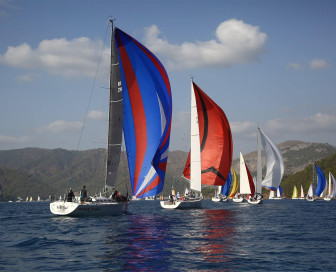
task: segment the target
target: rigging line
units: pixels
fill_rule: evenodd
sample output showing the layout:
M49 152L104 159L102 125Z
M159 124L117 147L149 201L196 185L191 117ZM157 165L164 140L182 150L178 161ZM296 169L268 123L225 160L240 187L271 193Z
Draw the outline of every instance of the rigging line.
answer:
M80 144L84 129L87 118L88 113L94 89L97 78L97 76L99 69L102 57L103 49L105 45L106 38L108 29L109 29L109 24L108 24L105 31L104 42L103 42L101 50L97 67L95 74L95 75L94 79L93 84L90 95L89 100L86 111L84 119L83 124L80 135L77 147L77 152L79 149Z

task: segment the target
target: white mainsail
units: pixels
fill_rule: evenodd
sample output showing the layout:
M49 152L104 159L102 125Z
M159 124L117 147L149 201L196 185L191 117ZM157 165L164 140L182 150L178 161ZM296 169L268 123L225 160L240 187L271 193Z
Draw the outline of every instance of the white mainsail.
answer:
M251 194L251 193L248 176L246 168L244 159L242 154L240 151L240 194Z
M262 186L268 189L275 190L279 187L281 181L284 173L284 163L283 158L280 151L276 145L272 142L268 135L267 135L258 127L258 134L260 138L263 148L265 154L266 164L267 169L265 177L262 182Z
M200 140L200 135L199 130L198 117L196 101L194 89L191 83L191 138L190 161L190 189L201 192L201 161Z
M311 184L308 190L307 197L313 197L313 188L312 184Z
M304 191L302 185L301 186L300 198L304 198Z

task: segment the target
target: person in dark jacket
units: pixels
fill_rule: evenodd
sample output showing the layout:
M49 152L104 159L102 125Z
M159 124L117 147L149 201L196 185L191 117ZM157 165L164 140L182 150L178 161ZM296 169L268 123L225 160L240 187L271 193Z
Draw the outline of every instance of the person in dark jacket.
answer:
M71 187L67 195L67 202L72 202L74 195L73 190L72 192L72 188Z

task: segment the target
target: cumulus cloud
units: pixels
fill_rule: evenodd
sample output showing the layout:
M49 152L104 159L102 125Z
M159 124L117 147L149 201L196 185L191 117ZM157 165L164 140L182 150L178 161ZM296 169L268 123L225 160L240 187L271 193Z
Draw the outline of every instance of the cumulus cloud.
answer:
M185 42L181 44L171 44L166 40L159 38L160 31L156 25L153 25L146 30L145 43L154 53L158 53L166 58L167 62L167 68L177 70L204 67L228 67L237 64L246 63L258 60L260 55L264 50L264 45L267 39L267 34L260 31L258 26L254 26L247 24L240 20L232 19L220 23L215 32L215 39L207 41Z
M83 37L70 40L63 38L59 39L45 40L39 43L38 47L34 49L26 43L24 43L18 46L9 46L6 52L2 55L0 55L0 62L8 65L14 67L29 69L44 70L52 74L61 75L67 77L94 77L96 73L98 62L99 64L100 51L102 47L102 41L93 41L86 37ZM101 66L103 67L102 72L107 70L109 58L103 56ZM109 50L105 48L102 55L109 56Z
M326 61L322 59L316 58L312 60L309 65L310 65L310 68L314 70L319 70L328 68L328 65Z
M97 120L106 120L107 117L105 113L101 111L95 110L88 112L88 119Z
M12 136L0 135L0 144L20 144L29 142L30 138L26 136L16 137Z
M70 122L62 120L58 120L51 123L44 127L37 129L38 132L43 132L62 133L66 133L79 131L82 128L83 124L83 123L78 121Z

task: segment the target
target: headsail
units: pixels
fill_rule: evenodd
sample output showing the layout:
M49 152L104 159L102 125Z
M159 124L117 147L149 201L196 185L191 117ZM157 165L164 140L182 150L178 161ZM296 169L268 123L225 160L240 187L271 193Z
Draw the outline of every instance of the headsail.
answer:
M133 195L139 198L153 196L161 192L163 188L168 154L170 135L172 112L172 103L171 90L168 76L163 66L160 62L149 50L136 40L121 30L117 28L115 30L115 36L121 68L121 80L123 88L124 119L123 126L131 182Z
M255 186L253 180L253 179L245 162L243 156L241 152L240 155L240 194L244 194L253 195L255 194Z
M335 197L336 195L336 180L332 174L332 173L329 172L332 180L333 186L332 184L333 188L332 192L331 197Z
M304 198L304 191L302 186L301 184L300 198Z
M296 186L294 185L293 191L292 198L298 198L298 191Z
M229 197L232 198L235 196L238 190L239 185L237 176L236 172L234 168L232 168L233 176L233 183Z
M277 189L277 195L276 193L277 198L280 198L283 192L282 188L281 187L280 185Z
M284 172L284 163L283 158L279 149L263 131L258 127L258 134L259 134L264 151L265 154L267 171L265 177L262 182L263 187L272 190L276 190L279 186L283 176Z
M222 186L222 190L221 192L224 197L224 195L227 196L229 195L229 191L231 186L232 180L232 176L231 171L230 171L225 184L226 185Z
M199 132L199 141L201 156L201 183L207 185L219 186L224 185L228 176L230 170L232 159L232 138L230 126L226 116L222 109L193 82L192 83L192 88L194 91L197 109ZM190 152L183 173L185 178L190 179Z
M319 197L324 190L326 185L326 179L324 174L320 168L315 164L315 167L317 171L317 186L315 191L315 195Z

